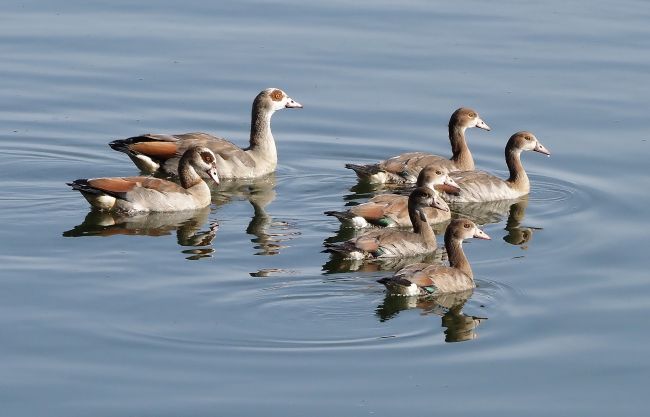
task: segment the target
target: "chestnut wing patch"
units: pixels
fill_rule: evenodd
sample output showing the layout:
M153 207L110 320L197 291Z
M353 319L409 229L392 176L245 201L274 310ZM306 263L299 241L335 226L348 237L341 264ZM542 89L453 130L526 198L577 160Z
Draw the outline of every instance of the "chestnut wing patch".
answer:
M350 210L353 213L368 220L377 220L384 217L384 205L375 204L371 202L352 207Z
M432 279L425 273L421 271L418 271L412 275L405 278L419 287L429 287L433 285L434 285L434 283Z
M200 132L175 135L180 141L180 146L177 152L177 156L181 156L185 150L192 146L202 146L206 147L225 161L229 161L236 160L245 166L251 168L255 167L255 162L252 157L241 148L229 141L224 139ZM216 165L219 166L218 160Z
M155 190L163 193L178 192L184 192L184 189L179 185L170 181L152 177L141 177L101 178L88 180L88 184L92 187L107 194L124 199L126 193L140 187Z
M373 236L363 236L358 238L355 242L355 246L359 249L368 252L376 252L379 248L379 239Z
M178 151L178 142L156 141L144 141L131 144L127 147L134 153L146 155L152 158L160 160L166 160L174 157Z

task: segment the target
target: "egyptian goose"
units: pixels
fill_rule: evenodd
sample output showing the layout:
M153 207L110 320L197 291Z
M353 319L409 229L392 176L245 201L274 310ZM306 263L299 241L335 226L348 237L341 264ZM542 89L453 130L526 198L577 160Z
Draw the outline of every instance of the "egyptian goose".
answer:
M209 205L211 201L211 190L201 175L209 176L217 185L219 181L216 165L216 157L212 151L204 147L192 147L185 151L180 160L178 169L180 185L163 179L142 176L86 179L79 179L67 184L79 191L93 207L102 210L111 210L127 212L160 212L198 209Z
M400 270L391 277L383 278L377 281L387 286L389 293L409 296L428 295L434 295L469 290L475 287L472 270L462 248L462 240L470 238L489 239L491 238L469 219L455 219L448 225L444 238L445 244L450 266L434 265L423 263L417 263L407 266Z
M222 178L253 178L262 176L275 171L277 164L277 154L275 142L271 130L271 118L275 111L286 108L302 108L303 106L291 98L282 90L275 88L268 88L259 93L253 103L249 147L243 149L225 139L199 132L174 135L158 134L147 134L111 142L109 146L115 150L126 153L140 170L146 173L161 171L168 174L177 175L178 159L190 146L203 146L208 148L217 156L216 165Z
M326 251L351 259L366 259L415 256L421 254L434 252L437 248L436 237L423 209L428 206L443 209L442 200L436 191L427 187L419 187L412 191L408 199L409 214L413 227L413 232L393 229L375 229L347 241L337 244L326 244Z
M474 170L474 162L472 156L465 139L465 129L475 127L490 130L489 126L481 119L476 111L468 108L459 108L451 116L448 127L452 151L452 156L449 160L443 157L422 152L412 152L399 155L375 164L364 165L346 164L346 168L353 169L361 180L373 183L414 183L418 173L426 166L432 164L447 168L450 172L462 170Z
M411 227L411 222L408 210L408 196L395 194L381 194L374 197L367 202L352 207L346 211L326 211L326 215L333 216L340 220L344 226L358 228L371 226L394 227ZM441 189L448 192L460 192L457 184L450 178L447 168L434 165L426 166L419 174L416 187L428 187L432 189L437 186ZM450 220L450 210L446 204L442 203L443 209L428 207L423 208L428 220L432 224Z
M531 132L523 131L515 133L511 136L505 148L505 159L510 174L507 181L483 171L470 171L456 172L449 174L460 186L461 191L455 195L446 194L442 196L449 202L457 203L474 202L482 202L514 199L529 193L530 189L530 182L521 162L521 151L534 151L550 156L550 152L545 148Z

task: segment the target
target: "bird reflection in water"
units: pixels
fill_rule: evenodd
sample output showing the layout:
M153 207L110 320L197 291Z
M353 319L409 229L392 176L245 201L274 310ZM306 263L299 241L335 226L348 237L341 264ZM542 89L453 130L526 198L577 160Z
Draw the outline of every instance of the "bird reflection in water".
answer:
M392 295L387 293L383 302L376 308L376 313L381 323L395 317L401 310L419 309L422 315L434 314L441 317L441 326L445 328L444 333L446 342L459 342L471 340L477 338L476 327L488 318L468 315L462 311L463 307L472 294L472 290L442 295L435 297L423 297Z
M127 214L118 212L90 211L81 224L63 233L64 237L98 236L131 235L150 236L154 237L171 235L175 230L178 245L189 248L181 251L190 261L212 256L213 251L212 244L218 229L217 221L208 222L208 217L210 213L210 207L200 209L175 212L159 213L145 213Z
M230 181L222 181L221 185L213 192L213 201L218 207L236 199L247 199L253 208L253 215L246 229L246 233L253 236L251 240L257 255L278 255L282 249L286 247L285 242L293 239L300 234L295 224L288 221L275 219L267 213L266 208L276 197L275 187L277 182L273 173L259 179Z
M126 235L157 236L165 236L176 232L178 245L187 248L182 250L190 261L213 256L214 252L213 243L219 226L216 220L209 221L210 206L193 211L128 214L117 212L90 211L82 223L62 235L68 237ZM271 175L260 179L236 181L223 180L212 192L212 202L218 208L238 200L248 200L253 208L253 215L246 229L246 233L253 236L251 240L257 255L277 255L284 246L283 242L292 239L299 233L294 225L285 221L277 221L267 214L265 207L275 199L275 176Z
M439 264L447 261L447 255L444 248L439 248L435 252L428 254L419 256L402 258L388 258L366 259L361 260L355 259L346 259L331 253L330 259L322 266L322 270L327 274L354 272L358 272L371 273L381 271L396 271L412 263L424 263Z
M453 204L451 207L454 216L459 215L466 217L481 225L501 222L507 216L505 229L507 233L502 239L506 242L519 247L524 250L528 249L528 244L532 238L534 231L543 229L536 227L523 226L522 224L528 204L528 194L516 200L507 200L479 203L471 203Z

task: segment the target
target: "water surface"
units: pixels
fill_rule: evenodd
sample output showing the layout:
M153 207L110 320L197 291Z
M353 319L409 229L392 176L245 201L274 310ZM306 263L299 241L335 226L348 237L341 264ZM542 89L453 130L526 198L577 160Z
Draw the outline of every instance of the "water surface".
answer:
M162 1L137 5L121 0L109 2L5 1L0 7L0 142L2 271L0 281L0 400L5 414L14 416L247 415L261 411L271 416L392 415L625 415L642 415L650 365L647 354L650 287L647 277L648 136L649 9L643 1L468 2L443 4L427 2L240 2ZM531 196L515 203L476 208L469 212L494 239L464 244L479 286L473 293L434 301L390 298L376 280L392 272L378 265L333 264L322 243L351 235L323 211L340 209L382 190L359 186L344 162L373 162L405 151L422 150L448 155L447 124L450 113L459 106L474 107L494 130L467 132L477 166L505 177L503 148L508 137L517 130L532 130L552 153L550 159L529 152L522 157L532 182ZM255 181L228 183L214 190L214 204L206 210L171 216L117 216L90 212L87 203L64 183L77 178L136 174L129 159L107 147L108 141L147 132L173 133L207 131L246 145L252 99L262 88L280 87L306 108L277 112L272 122L281 161L275 175Z

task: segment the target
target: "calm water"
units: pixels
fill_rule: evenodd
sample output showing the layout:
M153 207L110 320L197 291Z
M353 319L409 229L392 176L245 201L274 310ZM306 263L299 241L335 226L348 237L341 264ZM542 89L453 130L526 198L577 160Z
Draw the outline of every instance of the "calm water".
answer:
M570 416L644 415L650 372L650 281L647 274L649 140L650 7L645 1L453 2L315 1L254 2L160 1L155 3L5 0L0 7L0 176L1 268L0 289L0 400L3 416L248 416L259 412L269 416L396 415ZM378 190L358 186L344 162L372 162L410 149L449 154L446 126L450 113L459 106L475 107L493 130L467 132L478 167L505 176L503 146L513 131L531 129L552 153L551 159L530 152L522 158L534 184L529 198L510 205L471 208L493 240L465 244L479 287L465 300L403 300L387 298L377 280L396 266L335 264L323 250L323 241L341 240L351 234L321 212L364 200ZM263 87L280 87L306 107L277 113L272 122L281 160L277 174L261 181L223 184L209 209L187 215L123 217L91 213L86 202L63 183L78 178L136 173L131 161L107 147L109 140L146 132L208 131L246 144L252 99Z

